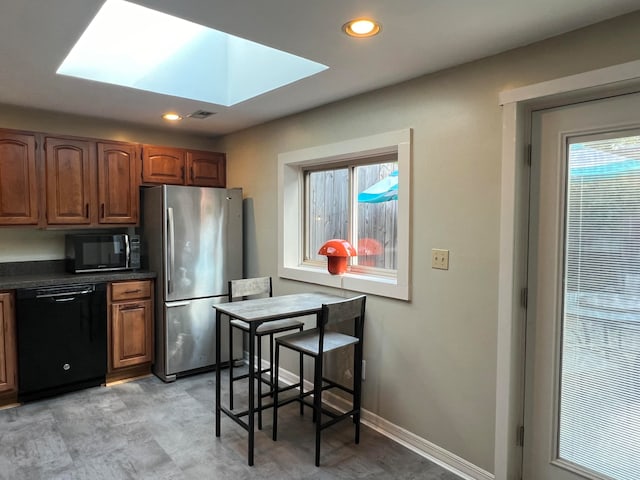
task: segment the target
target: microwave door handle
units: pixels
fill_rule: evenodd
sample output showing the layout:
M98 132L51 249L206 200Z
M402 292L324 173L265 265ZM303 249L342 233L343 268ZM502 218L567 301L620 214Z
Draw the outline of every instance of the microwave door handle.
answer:
M175 264L174 242L175 238L174 221L173 208L169 207L167 210L167 225L168 229L167 250L168 261L167 276L167 282L168 294L173 293L173 279Z
M124 234L125 250L125 267L128 268L130 267L130 258L131 254L130 247L129 235L127 233L125 236Z

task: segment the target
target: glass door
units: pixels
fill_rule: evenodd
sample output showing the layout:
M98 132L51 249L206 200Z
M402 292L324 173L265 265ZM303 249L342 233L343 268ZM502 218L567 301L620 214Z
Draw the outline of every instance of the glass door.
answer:
M533 141L531 231L529 286L531 297L527 328L527 368L525 416L524 479L593 479L636 480L640 478L640 127L640 95L636 94L539 112L533 114Z

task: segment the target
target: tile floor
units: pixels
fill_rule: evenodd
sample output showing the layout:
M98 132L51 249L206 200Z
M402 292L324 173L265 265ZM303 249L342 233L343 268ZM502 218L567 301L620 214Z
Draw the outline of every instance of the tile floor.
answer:
M90 480L150 479L156 480L289 479L395 479L460 480L458 477L363 425L360 445L353 444L353 424L347 420L324 431L321 455L321 467L315 467L313 462L314 438L310 411L300 417L297 403L280 408L278 442L271 441L271 410L267 410L263 430L256 434L255 467L246 464L246 432L223 415L221 437L216 439L214 429L214 373L203 373L166 384L153 376L109 387L96 387L0 411L0 480Z

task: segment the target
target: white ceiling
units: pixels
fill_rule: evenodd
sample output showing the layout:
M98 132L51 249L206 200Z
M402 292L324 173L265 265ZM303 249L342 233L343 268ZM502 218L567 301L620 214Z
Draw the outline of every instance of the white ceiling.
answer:
M169 128L214 136L238 130L270 120L530 43L638 9L638 0L269 0L134 0L139 4L328 65L329 69L318 74L231 107L222 106L57 75L56 70L105 0L0 0L0 103L120 120L161 128ZM341 27L348 19L371 15L382 23L382 34L370 39L352 39L341 33ZM213 111L217 114L205 120L187 119L170 127L159 117L164 111L173 110L185 115L199 109ZM127 36L115 26L113 35ZM175 74L189 76L186 70Z

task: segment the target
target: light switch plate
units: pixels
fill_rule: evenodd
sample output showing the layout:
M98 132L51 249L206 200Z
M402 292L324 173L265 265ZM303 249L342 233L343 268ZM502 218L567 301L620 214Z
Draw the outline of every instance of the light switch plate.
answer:
M432 251L432 268L436 269L449 270L449 250L443 249L437 249L433 248Z

